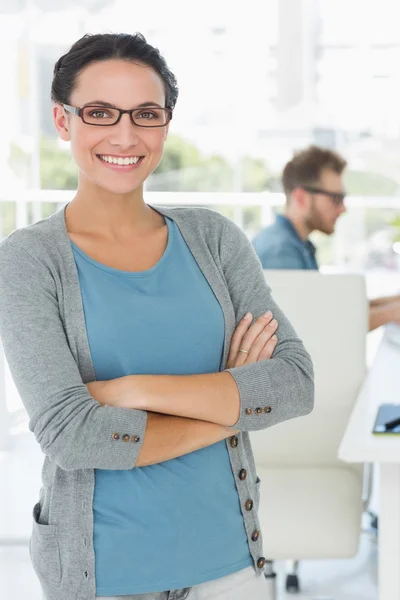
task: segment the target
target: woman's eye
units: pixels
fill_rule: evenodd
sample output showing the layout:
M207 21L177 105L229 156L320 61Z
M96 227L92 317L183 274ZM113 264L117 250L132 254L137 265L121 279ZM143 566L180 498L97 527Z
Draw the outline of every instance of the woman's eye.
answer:
M90 113L90 117L92 117L96 119L106 118L110 116L106 111L102 111L96 110L98 111L93 111Z
M142 112L138 114L137 117L142 118L147 120L157 118L157 116L155 113L151 112Z

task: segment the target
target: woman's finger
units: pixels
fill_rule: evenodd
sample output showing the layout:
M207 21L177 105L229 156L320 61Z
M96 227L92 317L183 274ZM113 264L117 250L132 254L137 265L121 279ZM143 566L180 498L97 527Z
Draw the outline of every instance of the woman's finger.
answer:
M268 311L256 319L251 326L244 335L240 347L246 350L250 350L255 340L258 336L264 329L266 325L268 325L272 322L273 318L271 311Z
M256 338L252 344L251 348L246 360L245 364L250 364L256 362L260 359L260 355L264 348L266 344L270 341L272 337L275 333L278 327L278 322L274 319L267 325L266 325L259 335Z
M257 360L257 361L266 360L271 358L276 347L278 342L278 337L274 334L266 343L261 351Z
M236 358L244 335L247 331L251 324L253 315L248 312L240 321L237 326L233 334L231 341L227 364L229 368L235 365Z
M255 354L253 347L254 342L267 325L269 325L272 319L273 314L269 311L262 315L252 324L244 335L241 341L236 359L236 366L241 366L248 363L255 362L254 358ZM271 335L274 334L272 330ZM261 347L258 352L259 355Z

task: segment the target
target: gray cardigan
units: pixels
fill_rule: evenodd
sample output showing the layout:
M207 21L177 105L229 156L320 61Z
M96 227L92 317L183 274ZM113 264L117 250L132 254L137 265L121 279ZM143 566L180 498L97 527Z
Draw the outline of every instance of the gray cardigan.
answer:
M45 454L39 502L33 508L33 527L30 545L32 563L42 585L46 600L95 600L95 559L93 547L93 515L94 469L130 469L134 467L145 433L147 415L145 411L100 406L89 394L85 384L95 379L87 337L78 275L62 208L47 219L14 232L0 244L0 334L13 378L30 419L29 426ZM287 319L272 299L259 261L245 235L229 220L211 210L196 208L155 208L158 212L174 220L222 307L225 323L224 366L235 325L248 310L257 317L270 308L279 323L278 343L272 360L229 370L238 385L241 405L240 417L234 427L241 432L228 439L227 444L255 569L260 573L264 563L257 511L259 498L258 482L248 432L269 427L288 419L308 414L313 406L313 371L310 357ZM243 482L238 475L243 467L249 475Z

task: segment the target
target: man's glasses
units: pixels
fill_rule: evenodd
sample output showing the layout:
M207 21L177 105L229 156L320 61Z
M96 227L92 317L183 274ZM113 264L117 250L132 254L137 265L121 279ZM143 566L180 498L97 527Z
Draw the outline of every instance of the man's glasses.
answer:
M86 106L82 108L73 107L67 104L62 104L65 110L80 117L85 124L96 126L112 126L117 124L120 120L123 114L129 114L132 124L136 125L140 127L151 128L164 127L168 124L172 117L172 112L170 108L149 107L126 110L113 107L107 107L95 105Z
M339 206L343 204L345 199L346 195L345 193L341 193L328 191L321 188L314 187L308 186L301 186L304 190L310 193L315 194L319 194L327 196L333 201L336 206Z

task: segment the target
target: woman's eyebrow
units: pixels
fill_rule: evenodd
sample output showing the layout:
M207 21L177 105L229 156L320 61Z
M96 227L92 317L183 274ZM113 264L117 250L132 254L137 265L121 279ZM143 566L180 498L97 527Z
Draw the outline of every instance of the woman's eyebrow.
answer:
M91 101L84 104L83 107L90 106L102 106L110 108L117 108L116 105L111 103L99 100L93 100L95 101ZM135 108L154 107L163 108L161 105L156 102L149 101L140 104Z
M115 105L104 101L98 100L93 100L95 101L91 101L84 104L83 107L95 105L98 106L102 106L112 108L116 108L116 106Z
M146 102L138 105L138 108L149 107L154 107L163 108L161 105L155 102Z

